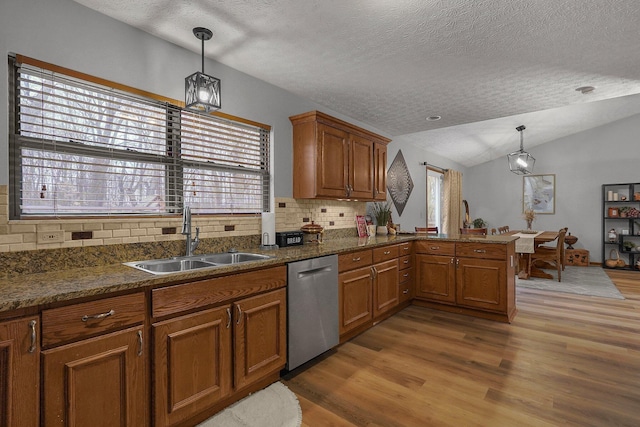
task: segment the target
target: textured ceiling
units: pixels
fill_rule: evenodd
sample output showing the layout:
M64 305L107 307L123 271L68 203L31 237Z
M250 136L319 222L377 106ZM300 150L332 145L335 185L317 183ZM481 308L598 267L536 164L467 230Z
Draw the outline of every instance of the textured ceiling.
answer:
M200 54L200 44L190 30L201 25L214 31L213 40L205 44L205 54L210 58L368 124L398 140L416 144L469 167L507 154L520 146L516 125L525 124L525 148L640 113L640 35L640 0L331 0L313 1L291 0L74 0L79 3ZM589 84L597 90L586 96L574 89ZM440 121L425 121L427 116L442 115Z

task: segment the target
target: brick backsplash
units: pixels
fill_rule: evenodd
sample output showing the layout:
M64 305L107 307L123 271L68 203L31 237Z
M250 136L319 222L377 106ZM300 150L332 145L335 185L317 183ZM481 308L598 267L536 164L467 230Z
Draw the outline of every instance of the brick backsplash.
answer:
M8 185L0 185L0 252L14 252L47 249L52 249L138 243L161 242L185 239L181 234L165 234L162 229L181 227L181 216L173 218L116 219L15 220L9 221ZM308 218L328 230L349 229L355 230L355 215L366 212L366 202L318 200L307 200L288 198L275 198L276 231L286 231L299 230L304 223L302 218ZM200 227L200 239L210 239L257 235L261 235L261 220L259 215L201 217L194 215L192 221L193 227ZM37 232L64 231L64 243L37 243ZM72 240L72 233L92 232L93 239Z

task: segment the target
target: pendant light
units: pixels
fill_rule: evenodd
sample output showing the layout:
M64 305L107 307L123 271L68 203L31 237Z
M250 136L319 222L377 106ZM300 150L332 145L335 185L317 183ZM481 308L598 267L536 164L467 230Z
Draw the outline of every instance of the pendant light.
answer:
M511 172L520 175L532 174L535 162L535 158L525 151L523 147L523 130L527 128L523 125L520 126L516 127L516 129L520 134L520 149L517 151L511 153L507 156Z
M185 108L200 112L209 112L219 110L221 107L220 79L204 74L204 42L211 39L213 34L208 28L197 27L193 29L194 36L202 42L202 72L196 72L185 78Z

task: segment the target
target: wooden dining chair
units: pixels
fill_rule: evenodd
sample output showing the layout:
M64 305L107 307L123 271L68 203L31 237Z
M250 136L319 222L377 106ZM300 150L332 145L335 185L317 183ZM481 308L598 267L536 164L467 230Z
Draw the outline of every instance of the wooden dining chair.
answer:
M437 234L439 234L438 227L415 227L415 232L418 233Z
M558 277L558 281L561 282L561 271L563 270L564 258L564 237L567 231L567 228L563 228L559 230L556 246L554 247L537 246L534 253L530 254L531 258L529 264L528 271L529 277L531 274L531 267L538 261L544 261L553 264L557 271Z
M498 227L498 232L499 234L503 234L509 232L509 226L500 226L502 227Z
M497 228L492 228L491 230L491 234L494 235L495 235L497 230L495 229Z

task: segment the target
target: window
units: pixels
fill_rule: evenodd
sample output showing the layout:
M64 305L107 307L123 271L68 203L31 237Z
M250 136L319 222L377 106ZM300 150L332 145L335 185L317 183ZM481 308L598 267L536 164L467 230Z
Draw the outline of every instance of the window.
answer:
M428 168L427 171L427 196L428 218L428 227L438 227L441 233L444 233L442 217L443 213L444 188L443 181L444 174Z
M10 60L12 116L10 122L11 218L25 218L37 216L154 215L175 214L185 205L190 206L195 214L251 214L269 210L269 130L267 126L258 126L216 116L193 113L169 102L165 102L97 83L98 79L77 78L79 74L55 67L33 66L34 61L19 56Z

